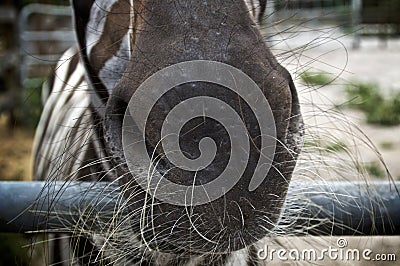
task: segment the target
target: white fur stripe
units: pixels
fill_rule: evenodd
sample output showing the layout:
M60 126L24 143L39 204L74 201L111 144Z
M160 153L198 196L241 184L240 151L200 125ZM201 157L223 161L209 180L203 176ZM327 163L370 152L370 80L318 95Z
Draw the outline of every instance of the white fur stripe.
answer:
M129 30L128 32L124 37L120 47L116 55L115 55L105 63L105 65L98 74L99 77L107 89L109 93L110 93L122 76L126 68L127 62L129 62L130 46Z
M244 0L248 9L249 12L254 21L257 22L259 14L260 14L260 5L259 0Z
M93 121L90 107L91 101L84 78L84 67L79 63L69 77L65 76L71 61L65 61L56 69L56 76L51 94L47 100L35 136L35 144L33 152L36 159L34 163L34 171L36 179L65 179L68 175L76 172L80 167L86 153L85 149L92 137L93 133ZM78 50L70 48L62 58L69 58Z
M89 23L88 21L86 32L86 44L87 54L90 55L93 47L97 44L101 37L103 33L105 24L107 17L108 12L110 12L111 8L116 1L112 0L113 1L95 1L91 9Z
M130 43L131 29L129 29L123 39L116 54L114 54L112 58L107 61L101 70L97 73L99 78L106 88L109 93L110 93L120 79L126 67L127 62L129 62L132 47ZM89 62L92 62L91 53L93 49L99 42L103 34L105 34L104 29L107 18L117 0L107 1L96 0L91 9L89 22L88 22L86 30L86 45ZM131 15L131 21L132 19L133 6L129 11ZM131 5L133 5L133 1L131 1Z

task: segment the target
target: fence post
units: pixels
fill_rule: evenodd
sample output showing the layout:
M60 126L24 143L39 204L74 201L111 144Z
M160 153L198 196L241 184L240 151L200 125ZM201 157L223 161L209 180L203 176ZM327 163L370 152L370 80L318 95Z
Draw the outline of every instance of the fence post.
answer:
M360 31L359 33L360 27L362 20L361 16L362 8L362 0L352 0L352 20L353 38L352 48L357 49L360 47L361 38L360 37Z

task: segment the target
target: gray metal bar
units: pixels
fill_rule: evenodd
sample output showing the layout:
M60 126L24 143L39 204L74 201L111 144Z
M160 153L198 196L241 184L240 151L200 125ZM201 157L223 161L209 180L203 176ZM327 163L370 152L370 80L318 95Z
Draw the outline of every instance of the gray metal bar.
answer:
M19 31L20 55L22 63L20 69L20 81L22 84L24 80L29 77L29 65L39 65L46 64L45 60L43 56L33 57L28 48L30 42L53 41L68 43L72 44L76 43L74 31L71 29L48 31L31 31L27 30L29 23L29 17L34 14L57 16L64 16L66 19L71 20L72 12L70 6L62 6L43 4L29 4L22 9L20 13L18 23ZM56 57L60 57L61 53L56 55L50 55ZM25 60L28 58L33 58L33 60Z
M356 49L360 47L360 43L361 41L359 29L361 22L361 14L362 4L362 0L352 0L352 20L353 36L353 41L352 45L354 49Z
M287 197L286 206L281 225L289 227L284 231L294 235L336 236L351 235L400 235L400 182L372 182L367 185L365 182L306 182L302 183L294 183L289 192Z
M72 11L70 7L68 6L51 5L47 4L40 4L34 3L36 4L30 4L24 7L21 11L19 17L20 17L19 22L19 28L21 29L25 29L25 27L28 23L28 19L30 15L35 13L51 15L56 16L72 16Z
M400 182L391 183L387 182L374 182L367 185L361 182L292 182L287 197L285 210L277 230L282 230L287 235L400 235L400 198L396 187L400 188ZM43 182L0 182L0 232L23 232L39 230L58 231L72 231L68 227L76 224L83 210L90 210L91 215L101 216L105 213L113 213L117 209L126 208L117 184L73 182L68 183L60 182L47 183ZM113 217L101 217L106 221Z
M75 40L75 34L73 30L66 30L62 31L25 31L20 34L20 38L24 41L26 42L39 41L56 41L65 42L67 41L73 43Z
M62 232L70 232L73 226L80 217L79 212L85 209L90 209L91 213L113 213L114 208L118 208L123 202L118 185L109 183L69 182L10 182L4 181L0 183L0 232L22 232L44 230Z

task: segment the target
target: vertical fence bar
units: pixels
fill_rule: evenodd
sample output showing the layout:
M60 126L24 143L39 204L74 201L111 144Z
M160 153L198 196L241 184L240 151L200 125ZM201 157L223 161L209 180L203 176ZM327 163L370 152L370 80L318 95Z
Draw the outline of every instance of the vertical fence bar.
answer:
M361 14L362 16L362 0L352 0L352 21L353 37L353 41L352 46L355 50L356 49L360 47L361 38L360 37L360 31L359 33L361 23L362 21Z

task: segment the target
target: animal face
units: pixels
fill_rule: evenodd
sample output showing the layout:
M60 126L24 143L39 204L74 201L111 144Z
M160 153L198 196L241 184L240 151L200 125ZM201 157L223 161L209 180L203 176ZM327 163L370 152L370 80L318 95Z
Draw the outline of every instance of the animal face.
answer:
M106 102L103 124L107 150L117 168L116 175L130 203L132 212L140 210L140 217L133 225L151 245L167 251L175 251L182 248L197 252L216 250L222 251L237 250L256 241L266 235L278 220L299 149L298 139L301 134L301 120L295 88L287 71L279 65L263 41L255 23L243 1L185 1L134 1L133 6L125 0L105 5L107 17L100 20L103 25L103 35L107 32L109 36L98 36L96 44L89 42L91 23L97 15L95 10L101 8L94 3L85 9L91 12L85 28L79 22L81 4L75 5L78 33L86 35L86 39L81 38L81 48L96 91L96 82L100 82L110 95L101 99ZM196 116L186 122L180 130L179 146L186 157L193 160L200 156L199 143L204 138L211 138L217 148L215 157L209 165L200 171L190 171L177 167L166 158L166 153L160 145L162 126L167 114L178 104L197 96L207 96L227 103L241 118L250 140L250 148L247 152L248 161L237 183L221 197L210 202L196 206L177 206L158 199L138 185L134 175L152 176L151 167L134 161L133 171L129 169L123 143L123 121L130 100L143 82L158 71L175 64L195 60L205 60L221 62L239 69L255 82L268 102L272 111L276 130L275 149L270 168L263 182L254 191L249 191L249 183L262 154L261 131L266 126L260 123L247 102L236 93L218 84L194 81L178 85L159 97L147 118L144 132L145 146L153 159L154 171L160 172L164 178L189 187L207 184L217 178L228 165L234 143L230 143L227 131L219 121L205 116ZM232 175L237 172L233 168Z
M80 51L80 59L85 69L85 78L91 91L91 106L96 110L99 134L113 169L107 173L111 180L117 179L129 204L132 231L138 234L139 240L160 251L178 253L228 252L244 248L262 238L272 231L280 216L282 207L302 143L302 120L296 90L290 75L277 61L264 42L256 22L265 8L265 1L222 0L204 1L155 1L151 0L121 1L73 1L74 16ZM178 166L170 157L164 139L168 134L162 134L166 121L174 121L168 115L174 111L177 122L169 122L172 129L177 128L174 150L179 149L183 158ZM162 89L154 91L154 86L141 87L150 80L158 80L157 75L177 66L183 67L178 74L185 79L163 90L167 83L157 85ZM156 175L187 190L164 190L164 185L155 186L152 191L137 180L151 181ZM131 149L138 142L123 133L137 127L144 150ZM208 185L225 173L224 182L211 189L224 192L213 199ZM175 204L167 199L183 191L188 204ZM195 205L195 188L210 199ZM195 161L207 155L213 149L207 164L196 166ZM150 159L150 164L134 156L143 151ZM187 75L189 69L200 62L207 62ZM230 119L232 112L240 126L236 128ZM143 120L140 115L147 106L151 107ZM247 138L244 142L236 143L237 135ZM148 106L150 94L157 98ZM136 117L126 124L128 114ZM139 115L131 114L132 108L139 111ZM261 107L269 112L257 113ZM196 75L210 73L199 79ZM243 79L252 86L244 86ZM204 103L195 102L200 97ZM176 112L176 106L184 106ZM224 67L212 69L215 65ZM232 163L238 152L239 157ZM227 108L231 113L224 113Z
M342 221L335 210L343 211L350 218L355 207L366 213L365 220L382 219L375 210L385 207L379 190L375 191L370 185L351 191L340 191L326 180L367 180L368 174L362 156L366 147L384 165L382 157L363 133L345 115L341 116L332 105L314 105L314 87L299 83L307 126L306 143L303 148L303 124L296 89L289 74L277 61L264 42L258 26L267 2L254 0L208 1L116 1L72 1L78 45L68 50L58 64L37 132L35 150L35 177L53 180L107 181L113 184L85 183L82 195L76 195L77 201L88 195L95 195L89 204L74 204L69 211L78 220L62 221L68 236L60 235L60 230L50 239L54 264L77 259L84 265L94 262L123 265L257 265L262 263L258 253L264 243L274 243L274 236L290 236L300 234L351 232L354 220ZM311 41L306 46L289 51L296 57L296 73L310 69L309 58L321 64L321 55L307 55ZM109 209L102 205L117 197L118 202ZM324 45L319 34L314 41L317 46ZM301 31L291 25L289 36ZM297 162L295 177L296 183L290 180ZM372 229L367 226L363 230L376 232L375 222ZM361 196L361 202L353 201L356 194ZM337 68L330 58L328 66ZM302 56L308 59L306 64L301 62ZM285 197L291 181L290 194ZM313 198L323 202L321 207ZM347 57L333 56L347 61ZM304 95L308 88L310 95Z

